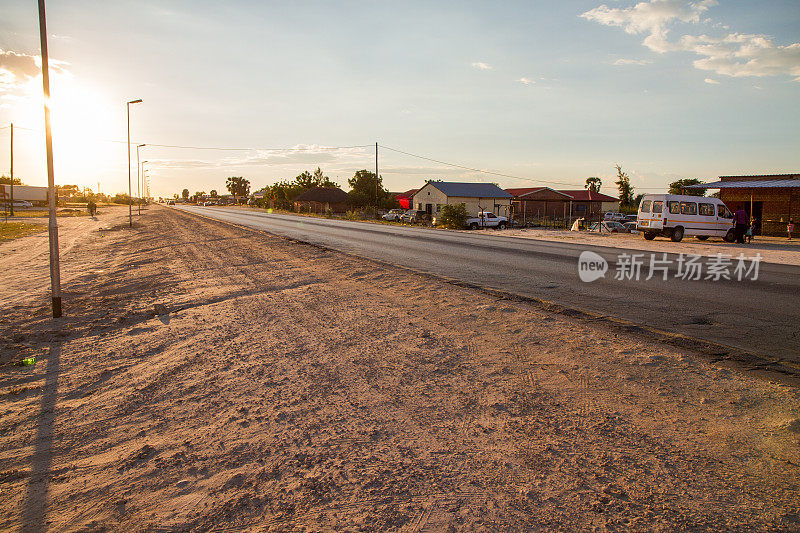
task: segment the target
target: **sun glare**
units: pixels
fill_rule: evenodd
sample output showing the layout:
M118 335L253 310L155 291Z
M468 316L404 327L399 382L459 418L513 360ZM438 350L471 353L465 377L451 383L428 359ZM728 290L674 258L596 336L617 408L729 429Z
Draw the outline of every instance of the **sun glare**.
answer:
M79 82L69 72L51 72L51 92L50 105L54 155L58 183L75 183L95 189L98 181L103 181L103 176L96 174L106 168L119 163L119 150L108 140L119 140L119 131L124 131L124 125L119 125L104 95L88 84ZM41 75L27 82L25 89L26 99L19 101L20 122L26 126L36 129L39 141L44 142L44 118Z

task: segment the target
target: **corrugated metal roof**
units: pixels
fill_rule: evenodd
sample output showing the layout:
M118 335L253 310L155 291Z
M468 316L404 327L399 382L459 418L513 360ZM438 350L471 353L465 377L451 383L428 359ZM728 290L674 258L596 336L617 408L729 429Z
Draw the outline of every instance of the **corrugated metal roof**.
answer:
M493 198L512 198L512 195L495 185L490 183L472 183L450 182L428 182L433 186L449 197Z
M755 180L733 181L721 181L709 183L687 186L686 189L707 189L711 188L715 189L742 188L746 189L759 188L800 188L800 179L789 179L787 180Z

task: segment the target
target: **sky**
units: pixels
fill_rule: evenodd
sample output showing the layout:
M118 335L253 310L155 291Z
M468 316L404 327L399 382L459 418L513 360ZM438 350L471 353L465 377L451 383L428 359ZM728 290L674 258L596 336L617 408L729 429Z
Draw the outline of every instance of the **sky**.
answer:
M714 181L718 175L800 173L800 3L796 0L684 0L531 2L417 1L126 1L102 2L78 0L48 3L47 18L56 184L76 184L109 194L128 191L126 101L142 98L143 103L130 107L133 189L136 194L136 144L148 145L140 149L154 196L169 196L182 190L223 192L227 176L246 176L253 190L319 167L343 188L356 170L375 168L375 142L384 185L393 192L419 187L427 179L495 182L505 187L581 188L588 176L600 176L604 193L615 194L616 163L629 174L636 192L659 192L678 177ZM47 185L37 2L0 0L0 173L9 174L9 123L14 123L14 172L28 185ZM241 150L189 149L155 145L232 148Z

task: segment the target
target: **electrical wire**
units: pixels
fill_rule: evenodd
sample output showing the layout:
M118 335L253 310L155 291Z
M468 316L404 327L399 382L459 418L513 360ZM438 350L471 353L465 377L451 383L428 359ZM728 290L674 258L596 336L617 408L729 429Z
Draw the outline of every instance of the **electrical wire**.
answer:
M552 181L530 178L528 178L475 168L447 162L407 152L382 145L379 145L379 147L395 152L444 165L456 168L492 175L514 179L559 185L566 185L572 187L583 187L571 183Z

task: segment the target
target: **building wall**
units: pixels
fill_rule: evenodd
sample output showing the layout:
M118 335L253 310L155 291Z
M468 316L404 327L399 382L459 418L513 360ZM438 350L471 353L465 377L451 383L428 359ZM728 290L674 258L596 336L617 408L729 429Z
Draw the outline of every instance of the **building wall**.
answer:
M751 195L754 202L763 202L763 207L761 225L761 233L765 235L786 235L786 226L789 220L793 219L796 223L800 223L800 191L787 188L777 189L722 189L720 197L730 210L734 211L739 204L749 213L750 209Z
M495 214L508 217L510 213L511 198L484 198L454 197L448 197L443 193L428 183L414 195L412 209L426 210L426 205L431 204L431 213L435 216L438 212L437 205L439 208L443 205L464 203L467 211L468 215L473 216L477 215L479 211L483 210L496 212Z

